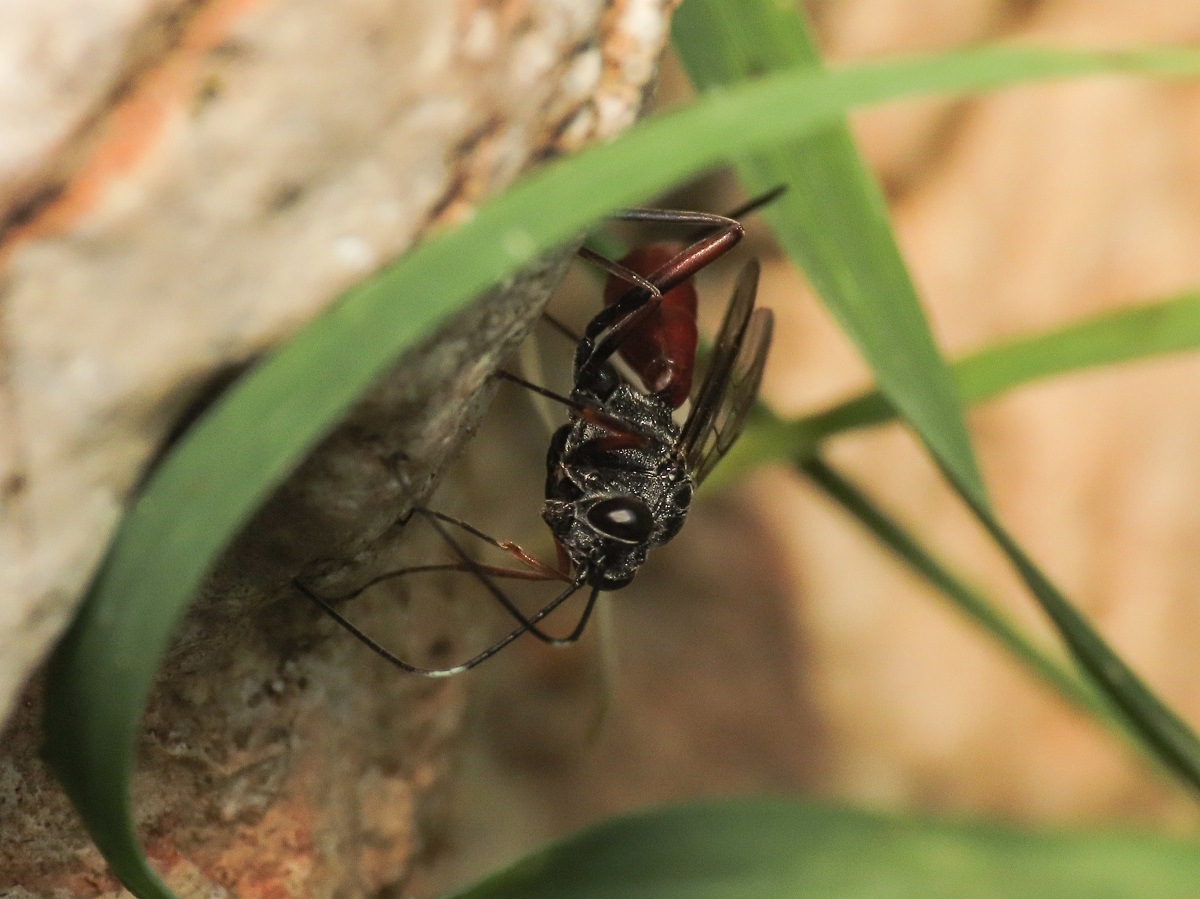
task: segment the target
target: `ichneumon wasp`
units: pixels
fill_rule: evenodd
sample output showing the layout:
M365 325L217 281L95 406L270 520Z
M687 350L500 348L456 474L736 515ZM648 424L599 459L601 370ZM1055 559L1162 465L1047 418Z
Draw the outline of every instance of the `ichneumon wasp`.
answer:
M634 250L617 262L583 248L578 255L608 271L603 306L578 337L547 315L548 321L576 341L571 392L565 397L501 370L497 374L567 407L571 418L553 434L549 451L542 517L556 540L557 564L542 563L515 543L496 540L462 520L418 506L409 513L424 516L454 553L457 561L393 570L336 599L322 597L296 578L293 585L356 638L397 668L431 677L449 676L473 668L525 633L554 646L570 645L580 638L601 592L620 589L631 582L650 548L671 541L685 521L694 491L738 438L758 390L772 335L772 313L755 307L760 266L752 259L740 272L715 341L705 378L694 392L692 386L697 350L697 296L691 278L738 243L745 232L738 219L779 195L779 187L727 215L649 208L628 209L613 217L623 221L679 225L701 229L689 245L657 243ZM402 660L359 629L332 605L384 580L423 571L457 571L471 573L516 624L506 634L470 658L450 667L421 667ZM561 582L562 591L529 616L495 583L497 577ZM584 607L570 633L556 637L542 629L541 621L583 589L588 591ZM504 552L523 567L499 567L476 560L450 530L467 534ZM672 416L689 398L692 404L682 427ZM619 358L640 384L622 375L613 359Z

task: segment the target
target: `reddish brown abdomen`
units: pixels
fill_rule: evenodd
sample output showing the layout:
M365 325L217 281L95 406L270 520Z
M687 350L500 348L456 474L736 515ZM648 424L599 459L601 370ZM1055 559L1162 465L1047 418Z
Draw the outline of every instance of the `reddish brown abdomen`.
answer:
M666 398L673 408L678 408L688 399L691 390L697 344L697 296L690 279L665 293L660 307L646 317L620 346L619 355L642 379L647 389ZM650 277L680 251L680 246L666 243L658 243L634 250L621 260L621 264L644 277ZM609 276L604 293L605 306L611 305L634 286L614 276Z

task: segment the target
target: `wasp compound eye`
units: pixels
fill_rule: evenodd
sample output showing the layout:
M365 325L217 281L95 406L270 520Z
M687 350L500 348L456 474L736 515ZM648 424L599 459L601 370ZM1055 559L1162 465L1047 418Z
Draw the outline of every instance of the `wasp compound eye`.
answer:
M593 505L587 512L587 522L604 536L624 543L637 544L647 541L655 526L654 516L644 501L634 496L622 496L602 500Z

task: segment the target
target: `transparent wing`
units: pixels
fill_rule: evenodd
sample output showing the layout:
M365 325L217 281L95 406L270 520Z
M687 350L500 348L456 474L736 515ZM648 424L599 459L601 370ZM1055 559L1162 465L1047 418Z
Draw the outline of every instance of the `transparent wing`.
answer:
M773 317L769 309L754 310L759 274L759 263L751 260L740 273L720 330L705 378L697 394L680 439L680 445L697 484L704 480L718 461L736 441L742 430L746 416L757 395L772 337Z

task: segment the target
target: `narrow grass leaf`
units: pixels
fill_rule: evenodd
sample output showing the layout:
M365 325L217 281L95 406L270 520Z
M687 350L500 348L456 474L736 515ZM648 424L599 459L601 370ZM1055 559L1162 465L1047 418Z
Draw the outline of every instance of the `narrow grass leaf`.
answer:
M818 456L800 462L799 466L809 479L893 552L897 558L952 600L955 606L1018 660L1022 662L1069 703L1079 709L1090 713L1102 722L1112 723L1112 712L1108 704L1093 687L1057 661L1025 635L994 603L966 583L920 544L906 529L888 515L855 485L832 468Z
M967 407L1030 383L1057 375L1067 375L1109 365L1150 360L1170 354L1200 349L1200 294L1189 293L1164 301L1110 312L1040 334L1021 337L980 350L950 365L960 402ZM873 390L844 401L824 411L787 422L760 412L759 425L735 446L711 481L716 484L739 473L776 460L814 456L823 440L853 429L869 427L896 420L896 411L879 390Z
M980 521L1011 560L1018 573L1036 596L1067 644L1078 663L1109 698L1126 723L1126 727L1182 781L1200 794L1200 743L1189 725L1140 680L1134 671L1115 653L1032 560L999 522L989 508L975 503L970 496L960 492Z
M902 562L950 600L957 609L1072 706L1089 714L1127 745L1137 756L1158 774L1174 776L1174 771L1137 738L1117 715L1108 701L1089 680L1082 680L1073 669L1066 668L1026 635L987 598L957 575L858 488L817 456L797 460L798 467L817 487L855 519Z
M943 457L974 494L985 499L985 491L969 441L952 379L935 345L906 268L891 235L886 204L843 122L837 121L801 141L769 146L739 160L738 170L751 195L783 183L789 191L763 212L781 245L803 269L819 296L872 366L879 387L939 458ZM681 8L674 22L674 42L693 81L703 91L722 90L759 74L792 70L821 71L820 61L800 15L794 8L761 0L729 5L718 0L692 0Z

